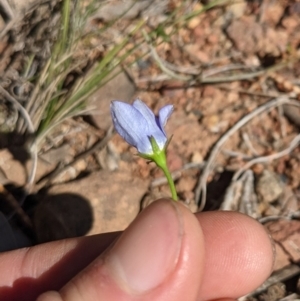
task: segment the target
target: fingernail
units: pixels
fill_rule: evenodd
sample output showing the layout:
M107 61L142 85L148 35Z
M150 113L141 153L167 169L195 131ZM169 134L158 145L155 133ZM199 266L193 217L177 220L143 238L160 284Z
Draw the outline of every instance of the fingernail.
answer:
M173 201L162 201L158 204L154 204L145 209L123 234L110 251L106 260L113 277L121 288L137 293L142 293L153 289L162 283L175 268L179 257L182 240L183 225L181 213Z

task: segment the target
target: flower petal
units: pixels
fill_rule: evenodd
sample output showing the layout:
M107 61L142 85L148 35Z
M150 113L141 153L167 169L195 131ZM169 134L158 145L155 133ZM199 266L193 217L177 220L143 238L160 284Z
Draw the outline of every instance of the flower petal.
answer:
M157 118L147 105L137 98L132 105L119 101L113 101L111 104L111 113L115 129L120 135L126 141L131 145L137 148L138 151L143 154L149 155L153 154L153 149L150 140L152 136L158 145L159 149L163 150L167 141L167 138L163 127L166 123L173 109L172 105L166 106L159 111L159 115Z
M159 110L158 115L158 125L163 132L166 137L166 134L164 128L166 124L168 119L172 113L174 109L173 105L167 105L165 106Z
M131 145L137 148L140 152L151 149L151 145L147 135L149 131L148 123L140 112L132 106L126 103L118 101L113 101L111 104L111 113L114 126L116 130L123 139Z
M144 117L147 121L148 124L151 129L154 129L157 124L156 125L155 117L154 113L151 110L146 104L139 99L136 99L133 103L133 107L137 109Z
M163 129L164 128L160 126L160 123L157 123L156 117L149 107L143 102L139 99L136 99L133 103L133 105L145 118L147 120L150 132L146 134L150 137L150 136L154 137L158 145L162 150L167 140L166 135Z

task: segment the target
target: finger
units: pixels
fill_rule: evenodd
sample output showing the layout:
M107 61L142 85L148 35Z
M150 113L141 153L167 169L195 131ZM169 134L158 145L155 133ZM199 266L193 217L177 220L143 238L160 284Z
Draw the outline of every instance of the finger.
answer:
M96 260L62 289L59 295L51 292L42 295L37 301L55 300L74 301L78 300L85 301L93 300L128 301L136 300L143 301L170 301L192 301L196 300L202 277L204 262L204 249L203 238L199 223L193 214L181 204L168 200L162 200L153 203L143 211L122 235L111 249Z
M220 212L208 212L197 214L204 232L207 245L205 273L201 292L206 299L210 298L228 296L233 293L239 296L252 290L255 285L255 281L248 281L246 276L250 271L242 268L248 265L242 262L248 260L247 250L255 254L262 245L262 254L260 258L263 263L257 265L256 272L252 273L254 280L262 282L265 274L269 273L268 267L272 261L269 250L270 243L266 239L266 235L261 226L248 217L236 213ZM35 300L36 293L51 289L58 289L81 269L95 258L117 235L104 234L96 236L55 242L31 248L30 251L24 249L6 253L0 255L0 264L2 273L0 275L0 300L19 300L20 295L27 295L29 300ZM240 258L240 263L225 265L221 258ZM244 246L241 250L232 246L241 241ZM244 284L239 286L236 285L237 279L244 280ZM219 293L212 296L208 293L214 293ZM225 269L224 273L220 272Z
M120 233L111 233L94 236L70 239L53 242L40 245L31 248L21 249L0 254L0 265L1 269L0 278L0 300L20 300L20 296L26 296L27 300L35 300L40 293L49 290L58 290L64 285L80 271L90 263L112 243Z
M255 220L245 215L240 214L236 212L226 212L216 211L212 212L199 213L196 215L200 223L205 239L205 247L206 251L204 275L200 292L201 299L208 300L222 298L226 297L231 298L237 298L246 294L253 290L263 283L270 274L272 270L274 259L273 247L270 238L262 225Z

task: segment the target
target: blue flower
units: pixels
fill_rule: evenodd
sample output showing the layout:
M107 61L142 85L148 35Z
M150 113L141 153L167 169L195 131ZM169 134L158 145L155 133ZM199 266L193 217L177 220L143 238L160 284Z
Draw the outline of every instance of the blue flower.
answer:
M151 155L154 153L153 146L153 138L160 151L163 150L167 142L167 138L164 127L173 110L173 105L169 105L165 106L159 110L158 116L155 116L148 106L140 100L138 99L134 101L132 105L118 101L112 101L111 106L111 113L114 126L116 130L123 139L132 146L136 147L140 154Z

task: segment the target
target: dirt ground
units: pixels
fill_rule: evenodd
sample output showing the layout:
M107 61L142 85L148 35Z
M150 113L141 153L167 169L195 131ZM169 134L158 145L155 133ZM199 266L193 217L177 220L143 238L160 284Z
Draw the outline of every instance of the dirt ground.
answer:
M136 150L128 145L119 135L111 133L110 100L115 99L131 102L138 97L156 112L165 104L173 104L175 109L166 127L168 135L173 137L168 148L168 161L180 199L193 210L236 210L256 218L268 229L274 240L277 253L274 273L265 285L246 298L253 300L293 300L299 298L300 226L300 151L299 147L300 107L299 57L300 35L300 1L242 1L222 4L192 18L167 26L151 41L140 46L122 65L117 76L90 97L93 109L88 117L82 116L66 121L52 132L40 151L33 189L20 209L19 204L22 194L19 189L26 184L26 171L30 170L32 162L27 158L22 160L13 151L20 145L11 143L7 134L3 135L0 145L0 183L5 193L1 196L10 204L1 209L8 217L13 207L20 223L12 222L13 228L19 230L21 224L32 234L34 243L75 236L122 230L129 224L143 207L161 197L170 197L170 192L162 173L156 166L137 156ZM156 2L148 7L134 6L132 13L125 14L103 35L95 36L88 42L92 52L105 51L105 45L116 41L130 31L140 18L147 17L146 34L175 10L179 16L200 10L210 1L188 1L188 5L180 6L179 0ZM113 19L118 10L122 13L122 1L110 1L90 18L86 28L101 28ZM19 54L8 39L0 42L2 79L11 76L8 70L20 70L16 58ZM7 133L7 124L15 118L4 101L0 106L0 133ZM130 40L124 49L124 53L138 41ZM62 196L69 201L61 202ZM143 37L141 32L135 39ZM84 218L79 212L85 212Z

